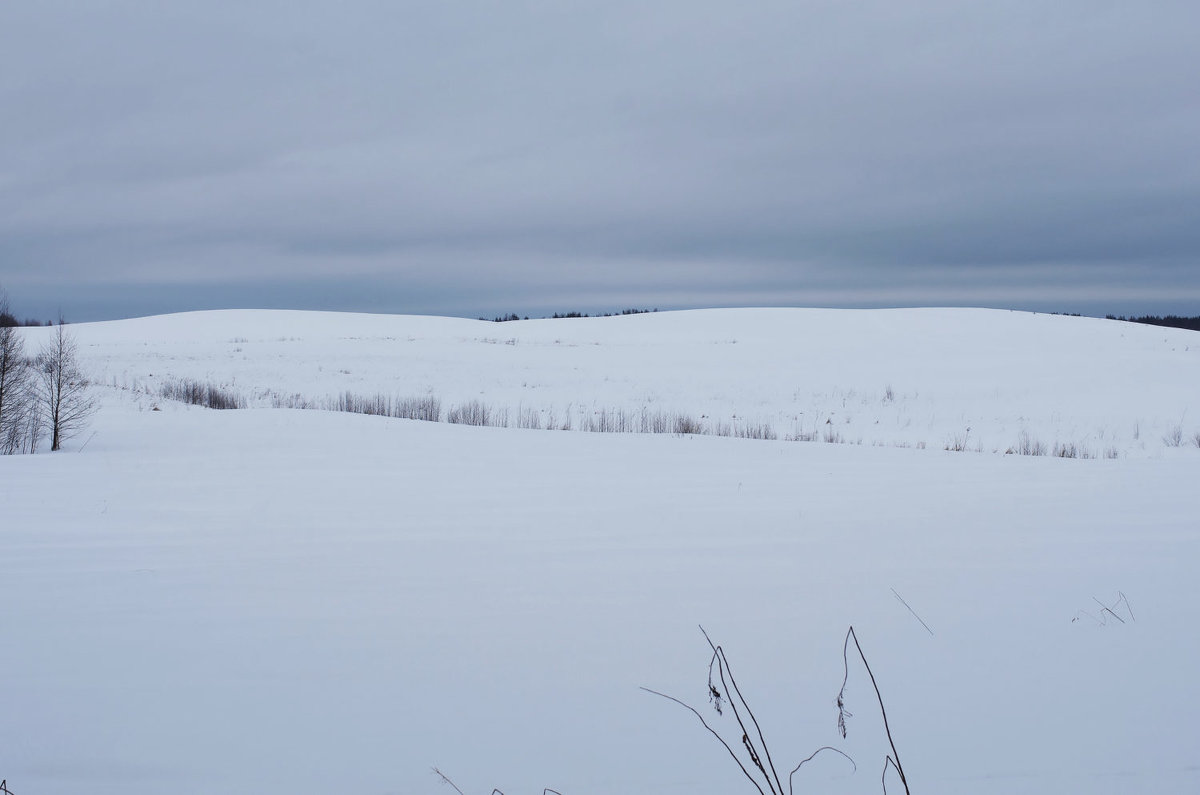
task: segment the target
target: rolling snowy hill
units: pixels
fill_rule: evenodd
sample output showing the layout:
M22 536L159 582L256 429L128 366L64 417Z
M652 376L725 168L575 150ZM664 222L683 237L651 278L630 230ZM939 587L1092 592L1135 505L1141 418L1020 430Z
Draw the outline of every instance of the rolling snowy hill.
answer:
M645 412L687 416L709 431L768 426L776 435L863 444L1004 452L1028 439L1098 457L1158 455L1177 427L1186 443L1200 430L1200 417L1194 409L1200 389L1200 336L1193 332L1086 318L972 309L842 310L701 310L616 317L498 323L446 318L245 310L183 314L73 327L96 381L154 393L165 380L184 377L228 387L256 406L320 404L341 394L437 397L447 414L452 406L479 400L503 424L515 425L522 416L539 425L589 427L602 412L638 417Z

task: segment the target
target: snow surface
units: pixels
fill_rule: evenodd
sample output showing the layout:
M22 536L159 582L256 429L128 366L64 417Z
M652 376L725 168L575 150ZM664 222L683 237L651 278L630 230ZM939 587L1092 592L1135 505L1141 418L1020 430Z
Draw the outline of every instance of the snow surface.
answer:
M59 453L0 458L0 716L0 775L18 795L70 793L452 793L430 770L436 765L468 793L717 793L746 792L750 785L690 712L638 689L642 685L683 698L716 721L707 701L708 650L697 623L723 644L780 766L788 769L823 744L846 749L859 768L824 754L796 777L796 792L879 792L886 742L863 669L851 665L849 739L835 733L843 635L853 623L879 682L913 793L1193 792L1200 790L1200 585L1200 450L1189 441L1200 426L1200 334L1114 322L994 311L940 310L722 310L496 324L454 319L289 312L205 312L71 327L104 406L90 429ZM280 396L388 392L556 413L646 408L773 424L781 436L837 426L844 444L482 428L283 408L217 412L157 398L157 385L182 376L227 384L266 407ZM1073 442L1101 457L1089 461L1001 454L1024 432L1046 443ZM964 434L969 453L942 450ZM1162 441L1179 424L1185 447Z
M187 377L229 386L262 407L296 395L315 401L349 391L360 395L438 396L446 407L477 399L496 409L532 409L557 419L611 410L681 413L715 422L769 424L779 437L829 433L848 443L945 447L961 441L967 449L1002 452L1018 444L1023 433L1047 446L1071 443L1093 455L1158 456L1164 436L1179 424L1190 434L1200 430L1200 415L1193 411L1200 388L1200 336L1194 332L1095 319L973 309L829 310L734 309L645 314L620 317L497 323L449 318L239 310L171 315L72 327L99 382L155 391L165 377Z

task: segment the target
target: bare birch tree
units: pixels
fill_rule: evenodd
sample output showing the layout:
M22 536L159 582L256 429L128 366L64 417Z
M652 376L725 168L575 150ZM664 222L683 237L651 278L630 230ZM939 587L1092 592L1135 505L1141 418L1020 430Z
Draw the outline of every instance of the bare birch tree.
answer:
M0 288L0 454L13 454L32 450L37 440L37 416L34 408L31 387L29 363L25 356L22 336L15 327L17 323L9 310L7 294Z
M81 432L96 409L95 403L88 392L88 382L78 364L76 342L60 318L53 335L42 348L36 362L37 398L51 437L51 451L59 450L63 441Z

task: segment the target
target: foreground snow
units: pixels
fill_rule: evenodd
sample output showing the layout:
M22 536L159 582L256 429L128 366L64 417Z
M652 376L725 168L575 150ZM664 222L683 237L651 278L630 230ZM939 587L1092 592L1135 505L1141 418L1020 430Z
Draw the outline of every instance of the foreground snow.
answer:
M436 764L467 792L714 793L744 792L749 785L690 713L637 689L644 684L706 708L707 651L697 623L725 646L780 765L788 768L823 744L846 748L859 771L826 755L797 778L797 792L877 792L886 745L862 670L851 675L849 740L835 734L843 633L854 623L875 672L914 793L1186 792L1200 788L1198 594L1200 452L1128 440L1121 459L1084 461L863 446L477 428L308 411L205 411L112 387L83 452L0 458L0 560L3 564L0 773L17 793L447 793L430 768ZM518 390L520 362L493 363L491 351L523 352L552 327L576 335L555 369L528 353L555 400L593 386L601 403L637 398L638 378L696 411L701 402L768 394L776 379L768 339L787 314L713 313L709 336L694 342L702 313L645 317L662 332L648 339L631 330L624 348L602 320L529 329L449 320L319 316L288 357L234 357L223 371L211 334L239 334L209 314L76 327L94 366L133 379L189 375L321 391L356 376L363 391L387 388L397 376L379 370L389 324L427 329L422 356L398 364L444 375L429 387L502 399ZM911 387L849 356L843 339L838 375L809 374L818 391L839 378L857 391L871 378L985 419L1000 411L1094 410L1074 383L992 381L999 362L1017 358L997 336L987 366L971 369L966 345L914 312L909 344L894 340L891 357L860 341L855 351L912 374ZM1092 375L1103 410L1156 423L1187 407L1189 338L1090 321L1074 340L1077 319L1015 316L1070 332L1044 341L1049 352L1096 350L1095 359L1160 379L1118 392L1120 378ZM306 315L237 313L267 336ZM720 352L727 319L761 368ZM936 342L963 355L944 364L901 354ZM340 377L328 353L356 350L353 335L367 352ZM512 328L520 344L492 346L468 334ZM803 351L780 342L773 360L788 363ZM1127 598L1102 624L1096 599L1113 605ZM864 313L859 328L901 316ZM1013 363L1050 377L1050 364ZM1010 410L998 390L1030 407ZM936 433L950 424L931 414Z

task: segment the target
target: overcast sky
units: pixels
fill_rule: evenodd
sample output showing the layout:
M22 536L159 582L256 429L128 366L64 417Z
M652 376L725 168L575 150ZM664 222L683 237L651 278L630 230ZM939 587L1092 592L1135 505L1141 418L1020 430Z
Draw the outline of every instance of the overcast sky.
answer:
M1090 0L742 2L695 0L340 2L5 0L0 5L0 280L18 314L83 321L202 308L275 307L464 315L748 305L849 306L971 305L1094 313L1200 313L1200 3Z

